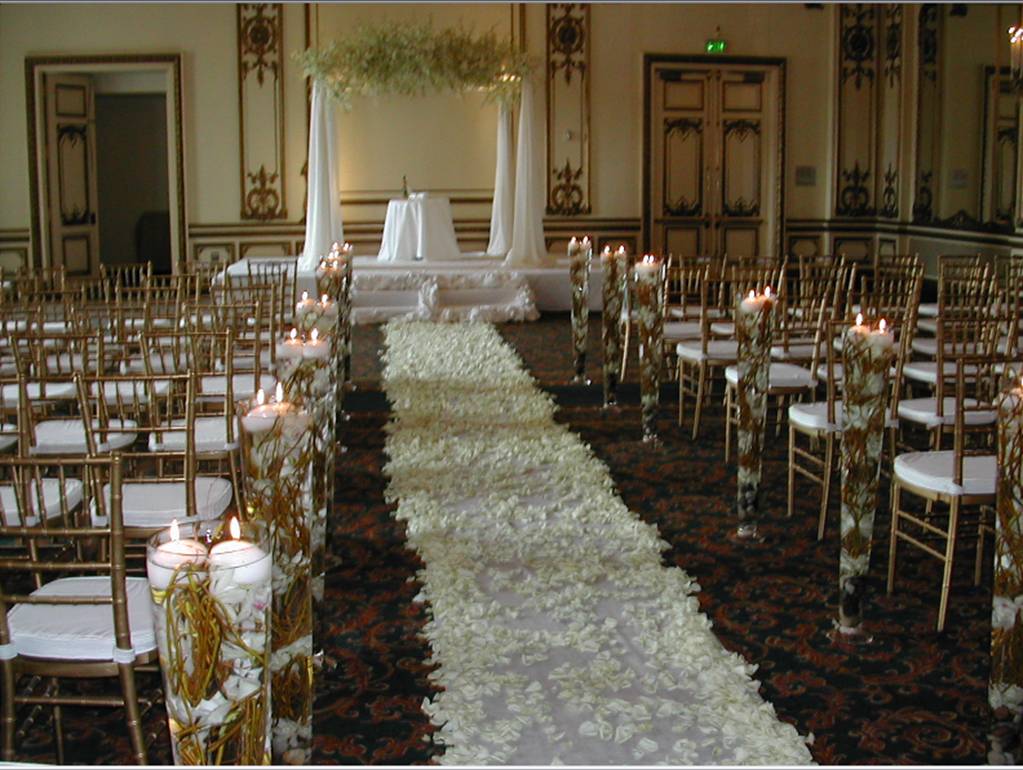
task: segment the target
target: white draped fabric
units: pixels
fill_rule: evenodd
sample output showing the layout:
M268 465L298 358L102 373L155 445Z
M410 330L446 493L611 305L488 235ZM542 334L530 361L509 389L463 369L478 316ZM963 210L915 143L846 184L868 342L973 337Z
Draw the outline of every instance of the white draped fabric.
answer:
M505 261L505 265L519 267L543 265L548 260L543 231L544 189L544 173L542 167L542 159L538 150L538 138L534 118L534 93L531 81L527 78L522 83L516 165L514 220L510 250Z
M328 253L332 243L344 241L341 216L338 171L338 138L336 134L336 106L318 82L314 82L312 96L309 137L307 174L308 178L305 241L303 254L298 263L299 270L314 270L318 264L320 256Z
M751 666L716 640L694 594L700 587L681 569L665 566L661 552L668 547L654 527L639 520L616 494L607 469L582 440L555 419L553 398L539 390L514 351L491 325L391 322L385 329L387 352L383 383L395 417L387 430L388 502L398 502L393 515L407 523L408 544L423 559L421 600L429 601L431 618L423 629L432 649L430 680L439 688L423 708L439 728L433 739L445 746L442 764L550 764L791 765L811 762L804 740L761 699Z
M500 103L497 130L495 185L490 228L490 235L486 253L491 256L505 257L510 249L514 207L514 187L512 173L512 150L511 146L512 124L511 109L507 103Z

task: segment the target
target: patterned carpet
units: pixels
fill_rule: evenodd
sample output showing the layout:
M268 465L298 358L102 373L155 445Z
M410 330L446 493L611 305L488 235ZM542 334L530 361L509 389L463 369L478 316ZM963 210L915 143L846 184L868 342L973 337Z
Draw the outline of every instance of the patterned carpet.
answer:
M979 590L970 585L971 553L965 553L955 576L946 632L934 632L940 576L939 564L901 551L897 590L893 597L884 596L883 574L887 555L887 496L882 492L866 613L878 642L862 654L850 655L832 647L825 634L836 614L838 541L836 504L824 543L816 542L816 498L806 486L793 519L785 519L785 440L770 433L764 469L765 544L748 548L730 542L735 465L723 460L723 413L718 403L710 411L697 444L674 425L675 386L665 385L659 427L661 446L641 444L635 365L631 365L618 412L606 414L600 409L599 325L591 321L589 376L595 381L589 388L570 387L571 357L567 314L549 314L539 322L498 327L542 385L556 395L562 407L557 417L576 431L608 465L627 506L658 527L672 548L664 554L668 563L681 565L703 586L698 598L722 644L761 666L756 675L780 717L817 738L811 748L817 762L831 764L975 764L984 763L990 612L989 568ZM343 442L350 447L340 462L332 545L334 560L328 575L326 604L331 609L326 652L338 665L318 676L313 761L322 764L398 764L427 762L444 749L431 745L432 728L419 706L429 692L426 643L418 635L425 615L411 600L417 593L415 557L404 547L403 525L393 522L383 501L382 446L388 405L379 390L379 328L357 327L353 370L358 389L347 401L352 416ZM64 714L69 763L117 764L131 762L120 713L77 708ZM37 724L21 744L18 759L54 762L49 732ZM152 764L169 761L169 752L157 706L146 725L159 733L149 749Z

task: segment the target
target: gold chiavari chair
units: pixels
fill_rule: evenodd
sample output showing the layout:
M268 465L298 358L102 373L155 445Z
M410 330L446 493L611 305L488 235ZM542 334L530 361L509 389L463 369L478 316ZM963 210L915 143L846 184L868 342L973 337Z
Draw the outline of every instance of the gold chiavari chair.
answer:
M298 298L297 283L297 269L298 257L284 259L276 258L269 260L249 259L246 263L248 271L248 284L254 286L277 286L277 299L279 306L275 311L280 317L282 326L291 322Z
M113 289L136 288L144 288L148 286L153 275L152 261L145 262L112 264L101 263L101 276Z
M682 341L699 339L701 334L700 311L700 295L702 282L707 279L712 268L706 260L691 259L674 261L666 267L666 280L663 337L665 352L665 363L671 367L668 371L675 371L674 356L677 344Z
M0 458L0 474L7 482L1 486L15 497L14 511L48 510L53 506L39 477L41 466L59 469L57 479L75 477L82 481L78 494L58 494L58 515L24 516L12 521L6 508L0 520L0 538L22 544L21 553L0 557L0 661L0 716L3 760L16 760L15 739L19 706L48 706L53 709L58 763L64 763L62 708L72 706L123 708L134 760L146 764L146 749L141 723L144 714L155 702L140 697L135 674L143 669L154 673L158 654L146 578L126 576L121 499L122 463L118 454L103 458ZM61 679L115 677L120 683L119 695L77 694L60 689ZM76 520L76 512L95 506L108 521L103 527L85 526ZM45 682L42 691L25 691L23 680ZM109 485L109 503L98 491L103 484ZM92 556L99 549L104 558ZM82 499L72 506L79 493Z
M935 334L936 319L943 311L973 304L973 295L979 282L990 268L979 253L970 255L941 255L938 261L938 294L935 302L920 303L918 329L929 334Z
M995 500L997 481L997 460L993 451L994 421L973 418L973 414L991 413L998 380L996 365L1005 363L1004 359L988 356L964 355L955 359L954 442L952 450L936 450L898 454L893 465L891 501L892 511L887 581L888 594L894 590L898 545L907 543L938 559L943 565L937 623L939 633L945 626L956 547L968 523L967 514L981 515L979 507L991 505ZM907 493L920 499L926 506L923 512L903 508L903 498Z
M23 266L19 269L15 279L15 297L22 296L28 292L51 291L62 291L66 284L66 269L62 266L43 268Z
M706 276L701 288L700 339L680 342L676 345L677 375L679 390L679 406L678 425L684 425L685 401L689 395L695 399L694 421L692 435L693 441L698 437L704 403L712 380L711 373L737 363L738 344L735 339L719 339L734 332L734 322L714 321L711 315L719 317L730 308L734 308L737 298L744 296L751 290L759 292L769 287L776 287L784 268L784 262L780 267L756 268L731 267L726 269L726 277L716 280ZM723 298L722 304L717 307L718 313L711 313L712 305L718 297Z

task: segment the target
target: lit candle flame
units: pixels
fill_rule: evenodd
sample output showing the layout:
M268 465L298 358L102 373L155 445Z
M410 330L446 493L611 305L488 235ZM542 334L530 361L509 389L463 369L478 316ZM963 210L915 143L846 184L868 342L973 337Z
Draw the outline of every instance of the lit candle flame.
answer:
M350 252L353 250L353 249L352 245L348 242L346 241L343 246L343 251Z
M857 313L856 320L856 325L858 326L862 325L863 321L863 317L862 313Z
M240 529L240 525L238 519L233 516L230 520L229 528L231 537L232 539L236 540L240 539L241 532Z
M577 239L574 235L570 240L570 244L574 244L577 243Z
M315 343L318 339L318 333L319 335L318 329L315 328L311 330L310 338L311 336L311 341Z
M585 245L590 243L588 236L584 236L582 240L582 243Z
M170 537L171 541L178 541L180 538L180 532L179 525L175 517L170 524Z
M339 250L340 248L338 242L335 241L332 245L331 250L335 252ZM347 242L346 245L347 247Z
M771 287L766 285L765 289L764 296L768 298L771 296Z
M303 291L301 295L301 301L304 302L308 300L309 296L308 291Z
M284 398L284 394L283 387L282 383L278 382L276 386L275 395L275 401L279 403L283 402Z
M883 333L885 332L887 328L887 324L886 320L882 318L879 322L879 331Z
M748 297L749 301L755 299L755 292L754 290L750 290Z
M609 246L605 246L604 250L603 250L602 254L606 256L610 256L612 254L611 250Z
M256 394L256 401L257 405L263 405L265 402L265 392L261 387Z
M624 246L625 245L620 245L616 253L623 256L626 254L626 250Z
M298 335L298 333L297 328L293 328L290 333L290 336L291 340L296 340Z
M321 304L326 305L329 303L329 298L327 294L323 294L321 298Z

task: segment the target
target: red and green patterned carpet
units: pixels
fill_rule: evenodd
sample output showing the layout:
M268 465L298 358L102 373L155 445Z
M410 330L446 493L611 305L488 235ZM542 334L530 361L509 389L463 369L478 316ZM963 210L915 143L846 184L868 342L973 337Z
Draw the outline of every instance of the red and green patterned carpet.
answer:
M599 319L591 320L589 388L569 386L571 358L568 314L550 314L538 322L498 327L543 387L554 393L562 407L558 418L576 431L608 466L626 504L658 529L671 546L664 559L683 568L701 584L700 602L722 644L760 666L756 676L781 719L816 737L811 749L817 762L829 764L983 764L989 713L986 701L990 623L990 567L981 588L971 587L972 551L964 553L955 577L946 632L934 632L941 565L905 551L895 596L885 597L883 579L887 555L887 495L882 491L866 613L878 641L865 652L851 655L833 648L825 635L836 613L838 545L836 499L825 542L816 542L816 493L804 486L793 519L785 518L785 437L769 435L764 471L764 544L745 548L730 541L736 466L723 458L723 413L719 403L711 407L698 444L674 425L674 385L664 386L659 432L663 442L655 448L641 443L635 365L622 389L622 409L609 415L600 409ZM419 706L429 693L426 641L419 635L426 613L412 601L417 592L415 556L404 547L403 524L393 521L383 500L383 430L389 408L379 388L379 327L356 328L353 372L359 389L347 400L351 417L343 439L348 448L340 461L326 597L326 652L336 665L318 676L313 761L320 764L400 764L429 762L444 749L431 743L432 727ZM121 713L71 708L64 713L68 762L115 765L131 761ZM23 738L16 757L27 761L54 762L50 733L39 724ZM156 734L150 748L150 763L168 763L169 749L159 706L146 721Z

